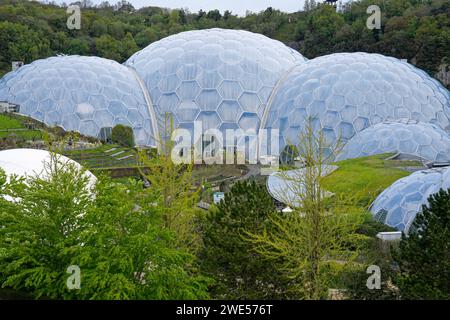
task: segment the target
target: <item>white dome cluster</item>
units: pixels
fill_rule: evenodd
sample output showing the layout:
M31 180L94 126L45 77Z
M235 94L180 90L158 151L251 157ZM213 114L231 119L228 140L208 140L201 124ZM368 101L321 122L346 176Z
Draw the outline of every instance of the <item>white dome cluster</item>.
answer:
M166 133L164 119L168 113L173 116L174 126L192 130L196 121L200 121L204 131L208 129L242 129L251 134L257 133L258 129L278 129L280 134L280 152L288 144L297 145L307 121L311 121L314 128L323 132L328 143L333 145L338 139L347 144L339 159L345 159L389 152L394 152L416 157L432 162L448 162L450 158L450 92L421 70L403 61L378 54L358 53L338 53L320 57L307 61L302 55L279 42L258 34L240 30L207 29L180 33L153 43L128 59L124 65L98 57L60 56L36 61L4 76L0 81L0 100L20 105L20 112L50 125L55 125L97 138L103 129L122 124L132 127L136 143L143 146L156 146L159 138ZM429 173L417 173L395 184L381 195L374 205L373 211L378 217L382 211L387 214L383 221L402 230L408 227L417 206L412 209L410 203L421 203L429 190L441 186L437 171Z

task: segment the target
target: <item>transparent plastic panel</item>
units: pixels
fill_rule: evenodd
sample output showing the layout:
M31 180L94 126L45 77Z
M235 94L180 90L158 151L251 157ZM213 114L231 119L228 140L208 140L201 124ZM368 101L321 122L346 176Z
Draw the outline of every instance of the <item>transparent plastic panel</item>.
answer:
M450 135L439 127L433 124L420 122L412 120L400 120L380 123L361 131L352 138L344 147L342 151L338 156L338 160L341 160L385 153L398 153L402 155L410 156L430 162L450 162Z
M428 197L432 194L436 193L440 188L447 188L450 184L450 168L434 168L415 172L408 176L397 181L381 193L374 202L371 207L371 212L375 218L379 221L406 233L408 232L416 216L422 209L422 205L428 205Z
M30 116L42 121L51 126L57 125L67 130L73 130L89 136L97 137L102 127L111 127L118 122L130 125L136 134L139 130L140 140L145 145L151 141L150 136L154 134L151 125L152 121L145 98L138 81L130 69L120 64L110 60L94 57L70 56L59 56L35 61L29 65L24 66L4 77L7 81L0 81L0 99L20 105L20 113ZM176 74L175 78L168 78L165 85L169 87L178 82ZM145 124L151 129L146 131L139 129ZM143 134L149 135L144 138Z
M168 110L172 111L178 120L189 121L198 109L203 111L198 118L208 122L206 128L215 123L218 129L225 122L233 122L237 124L243 123L246 127L251 124L259 126L268 101L276 84L289 69L306 61L300 54L281 43L258 34L239 30L210 29L184 32L171 36L151 44L128 59L126 65L133 67L144 81L159 114ZM181 102L174 107L171 102L160 98L171 91L176 93ZM239 120L244 111L253 114L251 120ZM191 105L196 103L196 108Z
M378 54L358 53L338 53L312 59L294 68L276 91L269 109L265 128L279 128L282 142L280 150L285 146L287 133L292 136L291 128L304 128L304 117L298 117L297 110L304 107L307 118L317 118L318 129L334 129L336 138L341 135L342 143L349 141L356 133L361 132L379 123L404 119L433 124L442 129L450 132L450 94L448 90L421 70L403 61ZM422 151L430 157L442 156L445 150L431 150L426 148ZM394 140L403 141L414 139L404 135ZM281 118L291 119L287 126L282 126ZM394 142L383 143L385 149ZM426 139L424 135L419 133L418 139ZM332 112L339 112L338 117ZM297 139L293 144L299 144ZM426 144L419 140L418 143Z

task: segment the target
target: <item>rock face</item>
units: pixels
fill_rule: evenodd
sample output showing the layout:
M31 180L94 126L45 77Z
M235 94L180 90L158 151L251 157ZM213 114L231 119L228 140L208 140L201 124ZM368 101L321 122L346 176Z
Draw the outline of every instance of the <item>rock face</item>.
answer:
M449 65L444 63L439 66L439 70L435 75L435 77L443 83L447 88L448 89L450 89L450 67Z

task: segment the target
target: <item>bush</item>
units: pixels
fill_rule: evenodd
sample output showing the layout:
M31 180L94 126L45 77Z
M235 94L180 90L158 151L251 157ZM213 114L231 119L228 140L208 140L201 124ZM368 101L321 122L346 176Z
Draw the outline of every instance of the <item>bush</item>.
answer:
M120 124L113 127L112 132L112 140L113 142L125 147L133 147L135 143L134 142L134 136L132 128L127 126L121 125Z

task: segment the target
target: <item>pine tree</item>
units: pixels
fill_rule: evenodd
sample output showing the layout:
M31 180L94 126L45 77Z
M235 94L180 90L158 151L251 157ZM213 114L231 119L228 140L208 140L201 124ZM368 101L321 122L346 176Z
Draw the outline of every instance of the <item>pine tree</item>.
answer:
M276 264L267 261L259 254L254 251L255 245L245 239L245 232L259 233L266 227L270 229L268 217L277 212L274 204L264 185L260 185L254 182L237 182L225 196L224 201L211 209L203 224L204 236L204 248L201 253L202 269L209 276L215 279L215 284L212 288L212 294L218 299L254 299L281 298L285 293L283 281L276 269Z
M441 190L428 198L429 206L423 206L422 212L417 215L413 223L408 236L404 236L397 251L394 256L400 267L400 275L398 281L398 285L403 299L450 299L450 190Z

